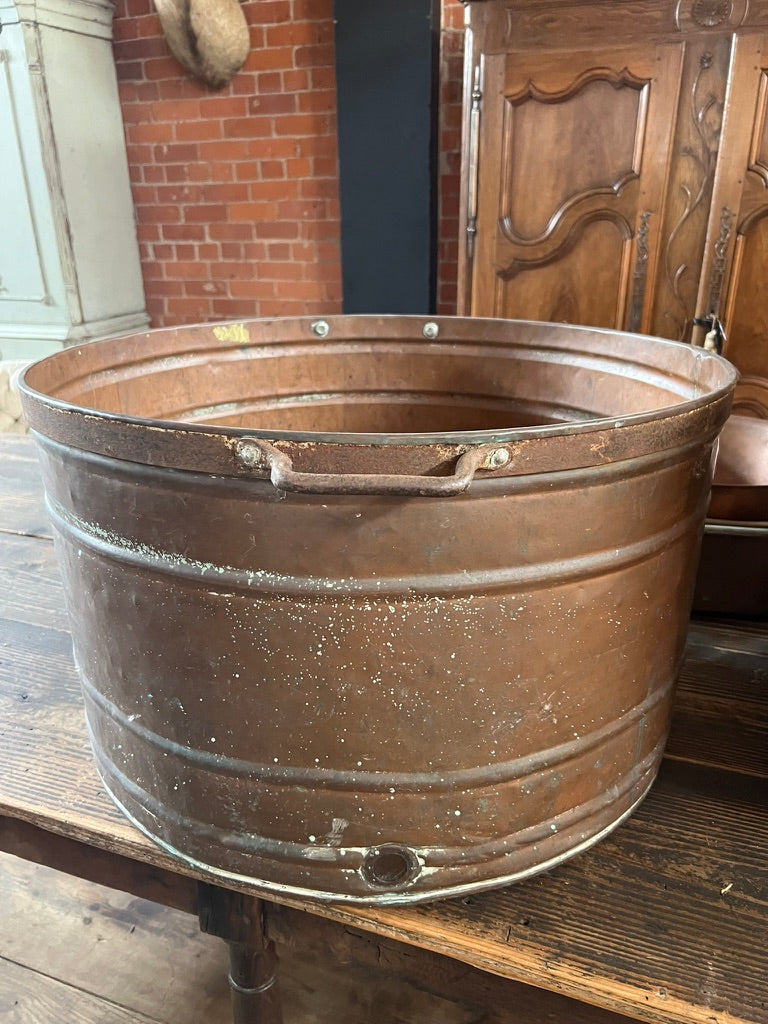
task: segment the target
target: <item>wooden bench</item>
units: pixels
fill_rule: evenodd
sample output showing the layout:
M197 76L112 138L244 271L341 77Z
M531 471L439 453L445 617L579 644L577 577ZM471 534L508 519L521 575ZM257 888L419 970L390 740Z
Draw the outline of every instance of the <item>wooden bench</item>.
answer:
M0 849L198 915L203 928L230 943L235 1024L273 1024L281 1019L277 986L269 983L274 971L274 941L323 950L328 957L374 962L424 986L477 1006L481 1019L499 1024L617 1024L627 1021L767 1024L768 1012L768 629L760 623L701 621L692 624L686 661L680 677L672 734L659 779L637 813L602 843L560 868L522 884L474 896L405 908L352 908L265 895L253 887L223 888L154 846L121 817L102 790L91 761L51 537L40 494L34 450L29 439L0 439Z

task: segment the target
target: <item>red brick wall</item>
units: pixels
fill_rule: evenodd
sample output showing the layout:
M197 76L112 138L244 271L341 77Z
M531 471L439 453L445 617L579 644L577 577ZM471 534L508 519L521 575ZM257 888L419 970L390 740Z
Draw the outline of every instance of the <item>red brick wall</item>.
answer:
M117 0L114 26L115 50L148 311L155 326L215 319L339 312L341 300L332 0L246 0L242 7L251 29L251 52L244 68L225 89L215 92L193 81L170 54L151 0Z
M442 15L440 76L438 224L437 313L455 314L457 301L456 286L458 251L462 89L463 75L464 9L459 0L442 0Z
M244 68L223 91L213 91L195 82L170 54L151 0L117 0L114 24L115 50L148 311L154 326L243 317L334 313L341 310L340 241L332 0L247 0L241 5L251 29L251 52ZM458 0L443 0L439 189L438 312L455 311L463 10Z

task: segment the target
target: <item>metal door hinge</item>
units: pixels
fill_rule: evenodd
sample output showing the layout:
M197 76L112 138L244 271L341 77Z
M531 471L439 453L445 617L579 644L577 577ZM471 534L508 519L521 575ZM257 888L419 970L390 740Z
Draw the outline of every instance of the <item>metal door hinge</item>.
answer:
M480 63L474 68L473 87L471 98L470 120L469 129L467 204L466 246L467 258L472 260L477 230L478 191L479 145L479 139L482 98L482 76Z

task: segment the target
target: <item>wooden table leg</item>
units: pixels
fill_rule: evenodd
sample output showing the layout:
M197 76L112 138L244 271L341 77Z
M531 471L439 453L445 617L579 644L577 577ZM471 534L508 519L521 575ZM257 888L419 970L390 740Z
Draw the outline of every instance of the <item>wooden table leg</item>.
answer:
M277 980L277 959L273 943L269 941L263 949L237 943L229 943L230 961L229 983L232 991L233 1013L234 1024L282 1024L281 1000Z
M277 975L277 957L274 944L266 938L265 905L262 900L205 883L199 883L198 914L202 931L223 938L228 943L230 958L229 982L232 994L233 1024L282 1024L282 1011Z

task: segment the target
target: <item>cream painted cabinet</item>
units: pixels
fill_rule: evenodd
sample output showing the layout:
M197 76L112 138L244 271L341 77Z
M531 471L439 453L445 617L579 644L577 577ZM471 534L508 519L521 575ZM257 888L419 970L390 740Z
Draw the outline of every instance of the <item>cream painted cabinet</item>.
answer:
M147 324L122 125L111 45L112 5L106 2L85 3L80 0L54 0L46 5L0 0L0 182L0 359L37 358L65 345L141 328Z

